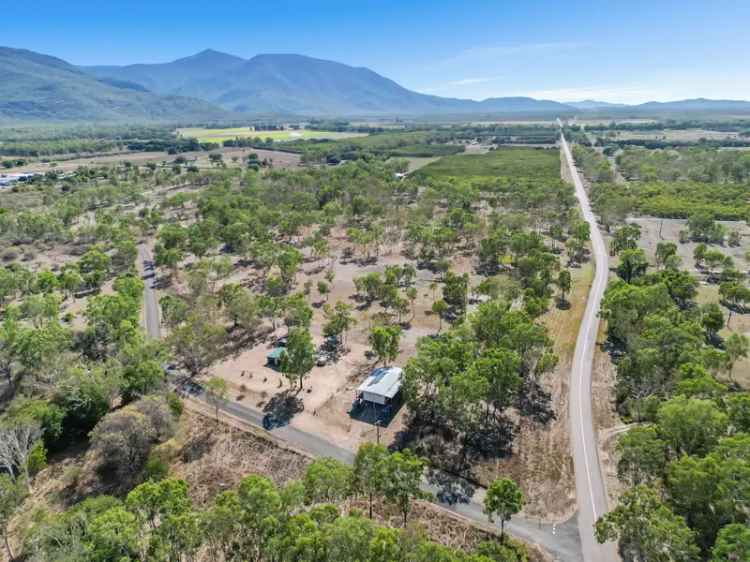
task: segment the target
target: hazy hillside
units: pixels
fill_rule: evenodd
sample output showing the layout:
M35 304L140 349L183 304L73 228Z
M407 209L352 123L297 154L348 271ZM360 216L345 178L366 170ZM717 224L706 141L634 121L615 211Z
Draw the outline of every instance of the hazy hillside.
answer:
M745 113L750 112L750 102L739 100L714 100L701 98L664 102L649 102L635 106L635 109L652 112L679 111L677 112L690 111L735 111Z
M177 96L164 97L145 91L140 83L118 79L99 80L60 59L26 50L0 47L0 119L17 121L36 120L75 120L98 121L147 120L191 120L219 118L226 113L206 102Z
M611 108L620 108L629 107L625 104L619 103L613 103L595 100L588 99L578 102L566 102L567 105L572 106L578 109L585 110L599 110Z
M570 112L572 108L556 102L535 100L531 98L494 98L480 102L439 97L411 91L369 69L293 54L273 54L259 55L247 60L210 50L169 63L118 67L90 67L85 70L101 78L124 80L134 82L161 94L176 94L200 98L220 105L226 109L247 113L290 113L314 115L384 114L507 113L529 113Z

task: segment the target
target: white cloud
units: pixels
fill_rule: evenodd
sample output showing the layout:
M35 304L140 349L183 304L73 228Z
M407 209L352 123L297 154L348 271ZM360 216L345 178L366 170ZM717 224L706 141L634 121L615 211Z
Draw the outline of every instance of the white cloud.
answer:
M423 93L432 93L448 91L466 86L489 83L504 78L501 76L489 76L487 77L478 77L461 79L423 88L418 88L417 91Z
M481 46L467 48L455 55L438 61L431 67L440 67L453 64L464 64L468 62L484 61L488 59L497 60L499 57L550 54L575 50L585 47L586 43L576 42L537 42L533 43Z

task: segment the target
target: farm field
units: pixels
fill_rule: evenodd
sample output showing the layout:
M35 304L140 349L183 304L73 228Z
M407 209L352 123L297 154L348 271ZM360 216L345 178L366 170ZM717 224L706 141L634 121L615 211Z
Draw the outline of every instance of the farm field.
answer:
M559 150L554 149L514 148L499 148L483 154L464 154L445 157L422 168L419 172L421 177L434 178L454 177L459 178L484 177L528 178L536 180L559 180L560 174L560 159Z
M328 139L332 140L361 137L367 135L363 133L322 131L302 129L298 130L287 130L259 131L253 130L248 127L240 127L236 128L215 129L197 128L185 128L177 129L178 135L187 138L194 138L203 143L220 143L226 140L233 140L237 138L252 138L271 139L276 142L285 142L306 139Z

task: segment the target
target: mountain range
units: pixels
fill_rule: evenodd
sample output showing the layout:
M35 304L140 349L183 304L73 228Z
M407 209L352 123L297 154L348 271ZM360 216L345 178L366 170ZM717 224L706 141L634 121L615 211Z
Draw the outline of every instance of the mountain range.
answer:
M26 50L0 47L0 120L11 121L42 120L208 122L263 115L334 116L405 116L526 115L569 116L585 112L633 115L700 111L750 113L750 102L700 99L661 103L655 102L632 106L590 100L568 103L522 97L499 97L478 101L435 96L411 91L369 69L293 54L263 54L247 59L209 49L168 63L109 66L76 67L60 59Z
M163 96L149 91L136 83L128 84L114 78L101 80L60 59L25 50L0 47L0 119L7 121L53 121L62 120L85 121L123 121L127 120L158 121L202 120L223 118L226 112L207 102L193 98L174 96Z
M414 92L368 69L294 54L261 54L247 60L211 50L206 50L192 56L161 64L140 64L120 67L106 66L89 67L84 70L101 79L116 79L138 84L158 94L188 96L206 100L229 111L260 114L280 113L306 115L409 115L454 113L539 112L567 113L571 108L557 102L527 98L499 98L477 101L446 98Z

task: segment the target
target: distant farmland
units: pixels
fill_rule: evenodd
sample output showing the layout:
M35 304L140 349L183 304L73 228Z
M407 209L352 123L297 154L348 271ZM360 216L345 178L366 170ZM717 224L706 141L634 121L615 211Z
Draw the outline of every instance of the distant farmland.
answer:
M545 180L559 180L560 174L560 158L558 149L546 149L507 147L494 150L484 154L462 154L443 157L419 170L420 176L435 178L457 177L461 178L484 177L529 178Z
M253 130L248 127L239 127L235 128L216 129L196 128L184 128L176 130L179 135L188 138L197 138L199 142L214 143L220 143L226 140L232 140L238 138L254 138L258 137L264 140L269 138L277 142L286 142L307 139L341 139L364 136L364 133L306 130L260 131Z

